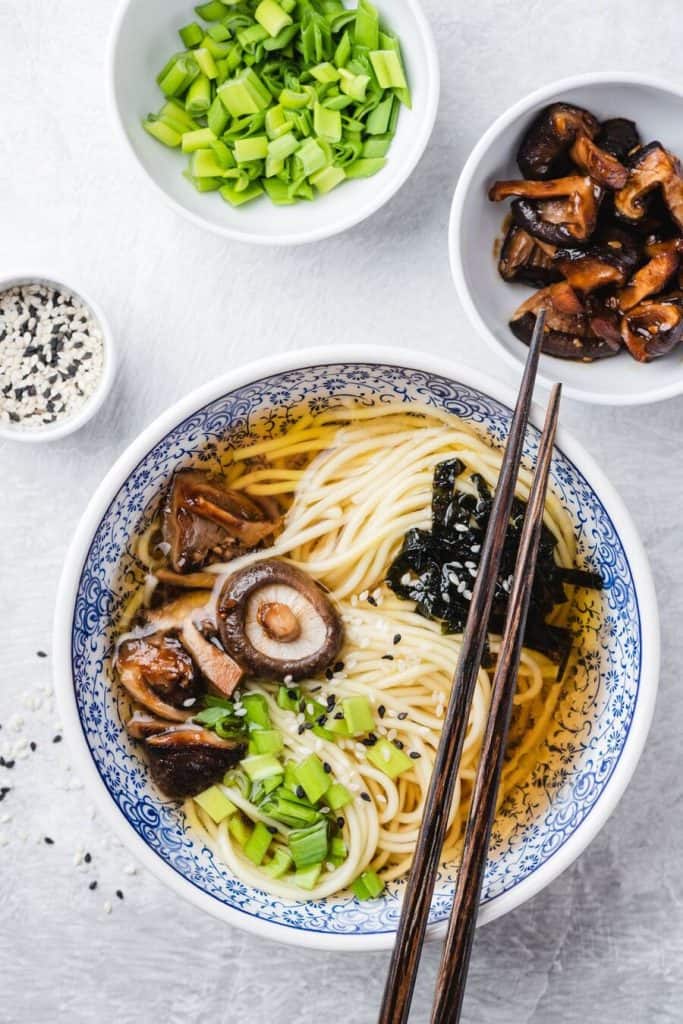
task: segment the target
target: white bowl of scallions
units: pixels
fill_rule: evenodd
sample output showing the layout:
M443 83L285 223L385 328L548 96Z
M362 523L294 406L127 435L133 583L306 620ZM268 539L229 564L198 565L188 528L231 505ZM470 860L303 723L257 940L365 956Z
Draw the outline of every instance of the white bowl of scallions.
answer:
M109 84L115 120L128 148L146 177L176 210L204 228L237 240L270 245L295 245L332 236L364 220L389 200L411 175L426 147L434 125L439 97L439 69L434 40L418 0L277 0L210 0L195 7L187 0L124 0L114 24L109 59Z

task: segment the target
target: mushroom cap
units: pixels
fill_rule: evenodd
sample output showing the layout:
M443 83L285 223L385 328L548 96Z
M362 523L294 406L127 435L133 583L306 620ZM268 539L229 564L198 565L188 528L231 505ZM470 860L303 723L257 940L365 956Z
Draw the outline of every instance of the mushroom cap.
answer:
M126 639L120 644L116 656L116 665L121 683L133 699L158 716L173 721L184 721L189 715L183 704L189 699L196 698L200 690L198 678L193 661L176 636L170 633L158 632L153 634Z
M224 583L217 605L217 622L220 638L225 648L247 670L262 677L282 680L287 675L296 680L314 675L335 661L343 640L343 627L339 613L316 581L298 569L282 561L271 559L250 566L230 576Z
M541 180L553 177L556 173L564 171L563 161L567 150L580 133L592 138L599 132L599 122L589 111L571 104L556 102L541 110L523 137L517 156L518 166L526 178Z
M196 795L220 780L226 771L240 760L246 751L246 743L239 740L224 740L212 732L194 724L187 724L169 728L165 731L148 736L145 743L149 756L150 769L154 780L165 795L175 799L182 799Z

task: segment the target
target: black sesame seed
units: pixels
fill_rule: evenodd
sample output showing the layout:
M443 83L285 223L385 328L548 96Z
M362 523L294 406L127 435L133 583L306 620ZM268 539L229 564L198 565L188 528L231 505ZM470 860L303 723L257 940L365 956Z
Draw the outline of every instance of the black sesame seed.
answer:
M297 700L298 696L297 692L295 690L289 689L287 691L287 695L289 699L293 701Z
M341 720L345 717L344 716L343 712L336 712L334 715L334 719L337 720Z
M336 820L337 827L340 829L343 829L345 825L345 819L343 816L339 816Z
M377 710L380 718L384 718L384 717L386 713L386 707L383 705L379 705Z
M89 883L89 888L92 892L96 889L98 884L96 880L94 880Z
M364 746L369 747L373 747L378 742L377 738L374 734L370 734L370 735L361 741Z
M339 661L335 663L334 668L334 672L337 673L342 672L344 669L345 665L343 661Z
M55 743L55 744L61 742L62 738L61 734L57 734L53 737L52 742Z
M50 845L54 845L54 839L53 839L49 836L45 836L44 839L45 844Z
M327 668L325 672L325 675L328 681L332 679L334 674L332 669L331 668Z
M317 686L310 687L309 692L312 694L317 693L322 689L322 685L315 685Z
M299 701L298 709L300 713L304 713L306 710L306 701L307 700L303 699Z
M38 658L44 658L48 657L46 652L42 650L38 650L36 653Z
M31 752L35 752L37 748L37 744L33 741L31 741L29 745Z
M368 595L367 602L374 607L377 607L377 601L372 595Z
M410 759L416 760L421 758L421 754L419 752L415 751L411 751L409 755Z
M268 825L266 825L266 829L271 835L275 835L277 834L277 830L274 826Z
M11 787L2 786L4 787L0 787L0 801L4 800L5 796L10 792L11 792Z
M15 759L9 759L11 760L6 760L4 764L4 767L8 769L12 769L15 765Z
M336 696L332 694L327 697L326 703L328 712L331 712L334 708L336 704Z
M408 716L407 712L402 712L397 715L398 719L402 721L406 719Z
M92 855L88 852L86 852L84 856L84 862L88 864L92 861Z
M304 799L306 795L304 788L300 785L298 785L295 790L296 796L300 799Z
M298 735L302 735L305 730L305 723L303 723L298 726L297 731Z
M327 762L323 762L323 770L324 770L326 774L331 774L332 770L331 765Z
M386 654L382 656L382 660L387 660L392 661L394 660L394 656L390 654Z
M123 890L117 889L115 893L116 897L120 900L124 900L124 895L122 891Z
M312 730L314 727L314 723L310 722L306 722L305 724L304 722L304 730Z
M324 726L327 721L327 715L325 714L321 714L316 720L317 724L322 727Z
M398 633L394 635L393 640L393 644L395 645L399 644L402 638L401 634L399 633Z
M394 739L396 740L393 740L393 744L397 749L402 750L404 749L404 744L401 740L397 739Z
M367 802L371 802L371 798L370 795L366 792L362 792L360 795L363 800Z

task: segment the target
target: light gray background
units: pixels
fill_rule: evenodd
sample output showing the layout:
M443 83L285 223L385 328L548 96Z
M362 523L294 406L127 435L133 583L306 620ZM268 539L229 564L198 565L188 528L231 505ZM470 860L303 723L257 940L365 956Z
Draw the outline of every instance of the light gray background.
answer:
M265 943L206 918L145 873L124 874L131 860L91 816L87 795L68 769L68 750L49 741L59 726L43 689L50 683L50 660L35 657L38 648L48 651L56 582L69 537L95 485L128 442L161 410L195 386L252 357L334 340L410 345L456 357L506 377L465 324L453 292L447 261L446 232L450 199L459 170L481 132L504 107L545 81L574 72L613 68L667 74L680 85L680 6L677 0L573 0L569 3L427 0L442 60L443 96L433 142L413 179L383 211L343 237L295 251L271 251L228 244L180 220L144 185L111 131L103 90L105 41L115 0L0 0L0 271L40 265L82 282L109 313L122 359L115 393L95 423L76 436L44 448L0 443L0 754L33 739L12 772L0 768L0 784L14 787L0 806L0 875L0 1022L27 1022L239 1021L248 1024L318 1024L320 1020L367 1024L375 1019L388 957L323 955ZM468 1024L660 1024L683 1020L683 933L680 852L683 837L681 759L683 687L676 655L683 612L681 521L683 400L649 408L615 411L567 405L563 418L604 466L629 506L648 548L658 586L664 639L661 693L651 739L631 787L607 827L574 867L529 904L479 932L464 1017ZM427 951L412 1019L426 1021L439 950ZM79 846L93 854L89 867L73 865ZM8 720L19 708L25 725L16 733Z

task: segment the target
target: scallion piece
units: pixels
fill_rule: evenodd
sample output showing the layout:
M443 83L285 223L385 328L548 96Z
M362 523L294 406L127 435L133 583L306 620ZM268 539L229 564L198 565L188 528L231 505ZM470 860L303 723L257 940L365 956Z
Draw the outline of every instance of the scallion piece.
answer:
M299 871L292 875L292 880L295 885L301 889L308 891L312 890L315 886L318 880L322 870L322 863Z
M346 68L339 68L340 80L340 85L342 92L359 102L363 102L366 97L367 88L370 83L370 77L362 74L355 74Z
M374 716L368 698L361 696L347 697L341 702L345 720L351 736L358 736L372 731L375 726Z
M294 134L290 132L276 139L271 140L268 145L267 155L276 160L285 160L299 149L299 143Z
M245 856L257 866L262 863L267 853L273 839L272 835L264 824L260 821L256 823L250 836L243 847Z
M349 179L367 178L372 176L377 173L385 167L387 162L386 159L366 159L362 158L355 161L346 168L346 174Z
M324 769L323 764L316 754L311 754L295 767L294 772L297 781L303 788L311 804L316 804L326 792L330 786L330 778Z
M250 750L253 744L254 754L279 754L283 749L283 738L281 733L277 730L271 729L269 730L261 729L253 732L250 741Z
M229 12L229 6L222 2L222 0L210 0L195 7L196 12L204 21L218 21L226 16Z
M198 46L201 42L204 36L203 30L198 23L194 22L183 27L179 31L179 35L184 46L189 49Z
M356 13L354 39L357 46L363 46L371 50L376 50L379 44L379 19L378 12L368 0L358 0L358 7Z
M351 885L351 889L356 897L362 901L374 899L379 897L385 889L385 884L373 870L367 870L360 875L358 879Z
M378 740L376 744L368 749L367 754L368 761L393 780L413 767L413 763L403 750L398 749L394 744L382 737Z
M284 166L283 161L274 161L269 157L267 161L266 172L266 178L263 182L264 189L273 203L277 205L294 205L297 201L291 194L289 185L285 182L278 179L275 175L282 173Z
M271 101L271 95L266 87L252 68L247 68L239 75L225 83L218 89L218 94L231 116L238 117L249 114L256 114L267 109Z
M240 814L231 815L228 825L228 830L237 843L243 847L248 841L251 834L251 827Z
M186 109L192 116L199 116L206 114L211 104L211 87L209 79L202 73L194 79L189 88L186 99Z
M289 687L283 684L279 686L277 697L277 704L282 710L296 711L301 697L299 688Z
M193 55L199 66L201 72L210 80L216 78L218 73L213 55L206 47L199 47L193 51Z
M323 62L310 69L310 74L319 82L323 84L328 84L338 82L340 77L339 72L331 62Z
M241 766L252 781L258 781L274 777L283 775L283 765L272 755L265 754L244 758L241 763Z
M158 117L181 134L191 131L196 130L199 126L195 120L188 114L183 105L174 99L169 99L162 107L159 112Z
M213 786L194 797L195 802L209 815L217 825L226 818L236 813L237 809L233 803L229 800L218 786Z
M379 84L382 89L396 88L401 89L406 87L407 83L399 54L392 50L375 50L370 52L369 57Z
M272 878L276 879L280 878L288 872L293 864L293 859L289 850L279 845L275 849L269 862L262 866L265 873Z
M341 114L337 111L323 107L320 103L316 103L314 109L314 130L317 136L333 143L340 142L342 135L342 123Z
M193 177L199 178L206 177L219 177L223 176L224 170L213 151L209 148L200 148L192 153L190 167L190 171ZM196 716L196 720L200 721L199 716Z
M263 0L259 4L255 11L254 16L256 20L268 33L272 37L276 37L283 29L292 24L293 19L287 14L276 0Z
M230 115L218 95L213 101L208 111L207 118L207 124L209 129L218 137L222 135L226 128L230 119Z
M210 147L211 143L216 141L216 136L212 130L207 127L185 132L182 137L182 146L183 152L192 153L197 150ZM210 709L214 711L219 709Z
M288 837L288 845L296 866L297 870L317 864L325 860L328 852L328 827L326 821L322 820L309 828L291 831Z
M268 109L266 115L265 122L266 132L270 140L276 139L290 132L293 126L293 122L288 118L282 106L278 104Z
M334 862L338 864L344 861L348 855L348 851L343 839L337 836L330 841L329 850L330 859Z
M324 795L326 804L332 811L336 812L342 809L352 801L352 797L350 793L343 784L335 781L329 788Z
M176 148L180 146L182 137L179 131L172 127L164 120L155 115L149 115L143 122L144 129L153 137L164 145L170 148Z
M268 704L266 699L261 693L252 693L245 695L242 699L243 706L246 710L246 720L251 725L256 725L263 729L271 729L271 721L268 709Z
M269 150L268 138L265 136L253 136L242 139L235 140L234 147L235 158L238 164L264 159L268 156Z
M314 824L321 819L321 815L315 808L294 799L284 790L278 790L267 800L262 805L263 813L287 826L294 828L300 828Z
M303 177L308 177L326 166L327 161L325 153L319 144L313 139L307 139L299 148L296 153L296 160L300 163Z
M180 95L187 90L199 73L199 66L190 54L181 54L172 64L158 83L163 93L168 97L172 97Z

